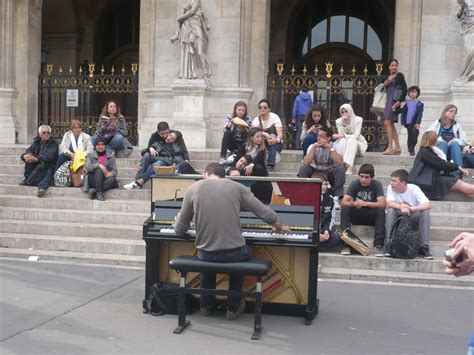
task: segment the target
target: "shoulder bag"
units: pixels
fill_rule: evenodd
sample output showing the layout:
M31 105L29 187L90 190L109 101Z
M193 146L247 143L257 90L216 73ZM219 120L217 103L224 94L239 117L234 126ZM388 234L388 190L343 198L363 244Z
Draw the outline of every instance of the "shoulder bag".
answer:
M381 82L374 90L374 97L371 108L370 109L371 112L377 115L383 115L386 106L387 100L387 96L385 88L385 86Z

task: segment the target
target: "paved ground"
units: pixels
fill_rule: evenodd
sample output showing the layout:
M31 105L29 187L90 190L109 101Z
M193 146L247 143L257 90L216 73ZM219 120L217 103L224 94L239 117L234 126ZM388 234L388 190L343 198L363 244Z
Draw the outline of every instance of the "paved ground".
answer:
M472 290L345 282L321 281L319 285L320 312L312 326L304 326L301 318L264 315L263 320L265 329L261 341L251 341L252 315L247 314L237 321L229 322L218 316L203 319L198 315L191 315L192 326L182 335L171 334L177 322L175 316L152 317L141 313L144 283L143 270L0 259L1 323L0 354L65 354L88 353L100 354L111 353L123 354L214 353L220 354L237 353L381 354L466 354L468 333L474 328L474 303Z

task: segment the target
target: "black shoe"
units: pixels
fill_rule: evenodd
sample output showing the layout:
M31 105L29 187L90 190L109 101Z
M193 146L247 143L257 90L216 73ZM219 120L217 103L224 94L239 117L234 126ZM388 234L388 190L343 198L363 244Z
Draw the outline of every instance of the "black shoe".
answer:
M97 192L97 200L101 201L105 201L105 198L102 192Z
M269 172L273 172L274 170L274 166L270 165L267 166L267 171Z
M92 200L96 198L96 190L92 188L89 191L89 198Z
M46 189L42 188L39 188L37 193L37 197L41 197L40 198L45 196L46 192Z
M27 182L26 178L22 180L19 184L21 186L27 186L28 185Z
M420 248L417 254L425 259L429 260L433 260L434 258L432 254L430 254L429 249L425 247L421 248Z

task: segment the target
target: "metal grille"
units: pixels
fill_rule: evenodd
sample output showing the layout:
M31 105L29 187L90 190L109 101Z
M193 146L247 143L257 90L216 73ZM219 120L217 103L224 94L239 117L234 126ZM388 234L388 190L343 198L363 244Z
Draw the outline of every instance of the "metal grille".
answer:
M380 151L384 149L387 143L387 139L381 117L376 116L369 111L373 98L375 88L382 80L383 63L377 63L375 68L376 74L370 74L366 66L357 69L354 64L350 70L341 65L337 72L333 72L334 64L329 62L325 63L325 69L322 73L316 64L311 73L305 64L300 73L297 73L294 66L285 74L285 63L276 63L276 72L268 75L267 88L267 95L272 105L272 111L278 114L285 122L290 123L294 99L304 88L313 93L314 102L324 107L329 115L332 125L339 116L339 107L346 102L351 104L356 114L364 119L362 132L368 143L370 151ZM285 140L288 150L294 148L294 130L286 129Z
M45 66L46 72L39 76L39 104L38 125L47 124L51 126L53 139L61 140L65 132L69 130L71 120L79 120L83 126L83 131L91 135L95 132L97 122L103 106L107 100L112 99L117 101L126 120L128 131L127 139L135 146L138 142L138 128L137 121L138 99L138 63L132 63L128 71L124 66L116 69L112 64L107 73L103 65L99 71L95 73L95 64L80 65L76 74L71 66L66 71L60 66L56 68L49 64Z

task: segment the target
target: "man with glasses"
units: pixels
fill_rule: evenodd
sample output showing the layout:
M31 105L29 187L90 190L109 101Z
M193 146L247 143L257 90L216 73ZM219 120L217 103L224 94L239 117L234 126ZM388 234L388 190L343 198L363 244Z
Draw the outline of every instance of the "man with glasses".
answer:
M374 179L374 167L370 164L364 164L359 168L358 179L351 182L341 202L341 229L344 230L352 224L357 225L368 225L375 226L374 239L374 253L376 257L383 257L384 253L383 249L385 236L385 200L382 183ZM346 246L342 249L341 254L346 255L350 255L350 248Z
M50 181L54 173L54 169L58 156L58 143L53 139L51 139L51 127L47 125L43 125L38 128L39 135L33 139L34 140L30 147L21 155L21 159L25 162L24 179L19 185L23 185L38 186L37 197L44 197Z

